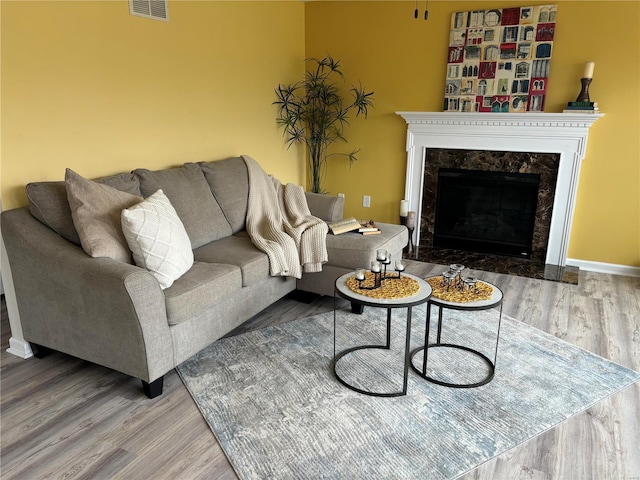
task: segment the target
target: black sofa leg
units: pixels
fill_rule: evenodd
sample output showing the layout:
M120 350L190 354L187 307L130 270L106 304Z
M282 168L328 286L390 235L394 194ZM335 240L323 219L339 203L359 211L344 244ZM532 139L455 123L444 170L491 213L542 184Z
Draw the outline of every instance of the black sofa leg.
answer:
M144 392L149 399L152 399L156 397L161 395L163 391L163 384L164 376L162 376L150 383L145 382L147 381L142 380L142 384Z
M311 304L318 295L313 293L299 290L295 290L290 293L290 298L302 303L307 304Z
M362 314L364 309L364 306L365 305L352 302L351 303L351 309L352 313L357 314Z
M47 356L53 352L50 348L43 346L30 342L29 342L33 354L35 358L41 359Z

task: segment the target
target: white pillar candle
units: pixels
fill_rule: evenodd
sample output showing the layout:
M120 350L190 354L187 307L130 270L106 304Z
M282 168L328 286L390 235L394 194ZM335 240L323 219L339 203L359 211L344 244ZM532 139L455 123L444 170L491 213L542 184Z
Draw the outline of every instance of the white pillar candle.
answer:
M375 273L381 272L380 271L381 267L379 262L374 261L374 262L371 263L371 271Z
M589 79L593 78L593 75L595 64L594 62L586 62L585 65L583 74L582 78L589 78Z
M415 228L415 212L413 211L409 212L408 213L407 218L407 222L406 224L407 228Z
M376 259L379 261L383 261L387 259L387 251L383 249L379 250L377 250L377 255Z
M355 272L355 276L356 280L364 280L365 278L365 270L363 269L357 269Z
M400 203L400 216L402 217L406 217L408 213L408 201L403 199Z
M395 270L400 271L404 271L405 267L401 260L397 260L395 263Z

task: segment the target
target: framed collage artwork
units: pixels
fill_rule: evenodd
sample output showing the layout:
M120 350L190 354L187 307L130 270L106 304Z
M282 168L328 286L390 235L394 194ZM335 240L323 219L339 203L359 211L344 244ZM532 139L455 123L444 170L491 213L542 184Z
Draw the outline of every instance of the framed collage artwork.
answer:
M465 112L511 112L544 111L557 13L557 5L533 6L460 12L452 13L446 77L444 111Z

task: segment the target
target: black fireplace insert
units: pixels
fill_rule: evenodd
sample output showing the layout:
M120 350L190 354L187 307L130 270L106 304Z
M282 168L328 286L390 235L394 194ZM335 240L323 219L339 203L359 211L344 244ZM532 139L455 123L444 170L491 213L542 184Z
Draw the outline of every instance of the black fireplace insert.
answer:
M438 174L433 247L510 256L530 259L540 180L540 175L504 172L440 168Z

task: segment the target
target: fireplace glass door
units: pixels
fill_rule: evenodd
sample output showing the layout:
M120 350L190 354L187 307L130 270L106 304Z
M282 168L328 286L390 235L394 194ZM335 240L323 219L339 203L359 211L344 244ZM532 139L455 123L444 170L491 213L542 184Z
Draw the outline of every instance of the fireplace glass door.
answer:
M438 173L434 233L433 244L434 248L442 248L526 258L530 258L540 180L540 175L502 172L439 168Z

